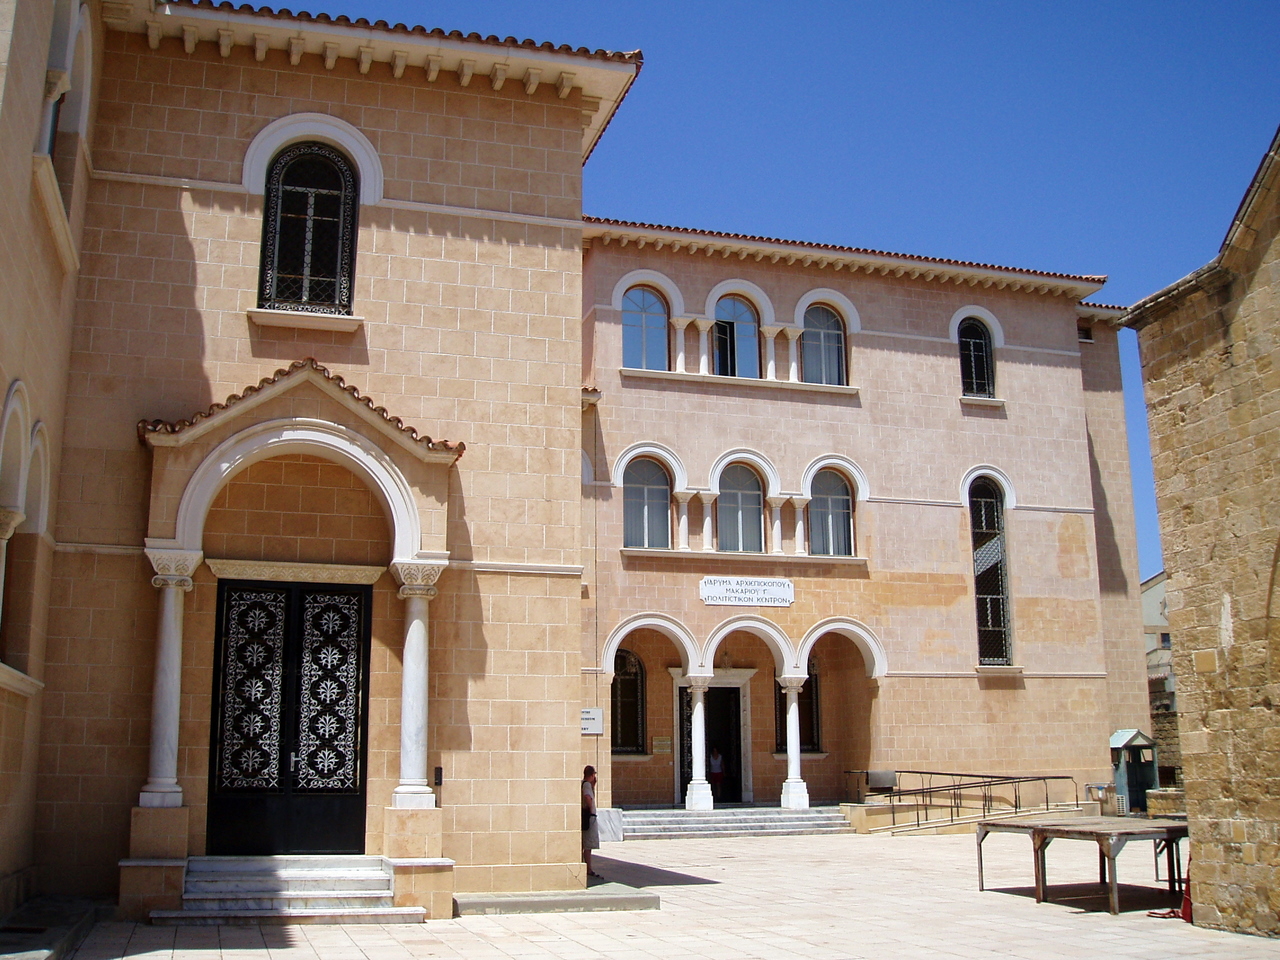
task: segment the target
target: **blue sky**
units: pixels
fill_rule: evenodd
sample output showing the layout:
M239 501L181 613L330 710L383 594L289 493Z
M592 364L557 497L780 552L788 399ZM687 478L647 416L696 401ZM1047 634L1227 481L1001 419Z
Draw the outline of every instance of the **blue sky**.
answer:
M836 0L614 0L519 2L508 0L325 0L306 9L595 48L644 50L645 68L585 169L584 209L587 214L865 247L1063 272L1108 274L1111 280L1093 300L1129 305L1211 260L1280 119L1280 2L935 2ZM1142 578L1162 569L1135 339L1126 332L1123 346Z

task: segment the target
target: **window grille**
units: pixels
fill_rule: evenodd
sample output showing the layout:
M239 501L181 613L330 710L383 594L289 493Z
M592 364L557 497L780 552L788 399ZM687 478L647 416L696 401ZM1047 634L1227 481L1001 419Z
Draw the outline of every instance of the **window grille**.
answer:
M277 156L268 171L259 296L260 308L330 314L351 315L357 221L358 181L352 164L343 154L325 144L310 142L291 145Z
M628 754L645 754L647 742L645 724L645 671L640 658L631 651L619 650L615 657L614 674L611 690L611 748L613 753Z
M985 665L1008 665L1011 661L1009 638L1008 594L1002 493L991 480L979 479L970 486L969 503L972 536L979 657L979 663Z
M985 325L970 317L961 323L958 330L963 390L964 396L985 397L994 397L994 361L990 335Z
M623 367L635 369L669 370L668 308L665 302L651 289L644 287L635 287L627 291L623 299Z
M670 518L671 484L666 472L655 460L637 459L629 463L624 472L624 547L670 549Z
M805 310L804 329L801 335L802 377L806 383L847 385L845 357L845 338L843 325L838 315L830 308L823 305L814 305Z

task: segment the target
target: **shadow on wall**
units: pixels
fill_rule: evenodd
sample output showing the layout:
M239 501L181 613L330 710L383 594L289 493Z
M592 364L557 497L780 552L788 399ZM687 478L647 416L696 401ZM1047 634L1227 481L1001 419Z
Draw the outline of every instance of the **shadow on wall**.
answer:
M1114 521L1108 505L1106 490L1099 467L1092 435L1087 438L1094 511L1094 525L1097 544L1098 580L1102 594L1128 595L1129 586L1116 536Z

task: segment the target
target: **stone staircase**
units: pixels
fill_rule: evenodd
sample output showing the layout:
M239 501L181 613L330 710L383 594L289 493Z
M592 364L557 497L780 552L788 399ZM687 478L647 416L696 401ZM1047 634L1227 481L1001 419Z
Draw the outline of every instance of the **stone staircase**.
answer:
M775 836L849 833L853 831L837 806L815 807L806 810L793 810L774 807L743 806L739 807L725 807L711 811L690 811L682 809L622 810L623 840L725 837Z
M394 907L391 873L378 856L291 855L272 857L192 857L187 860L182 910L154 910L149 914L154 925L378 923L416 923L424 921L426 911L420 907Z

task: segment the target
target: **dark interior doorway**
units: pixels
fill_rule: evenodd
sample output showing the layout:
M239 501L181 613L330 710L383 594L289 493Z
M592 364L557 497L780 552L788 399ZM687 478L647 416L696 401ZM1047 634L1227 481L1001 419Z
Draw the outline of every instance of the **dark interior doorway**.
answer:
M741 725L740 690L736 687L711 687L706 692L704 702L704 718L707 754L714 747L718 747L723 759L724 775L715 803L740 803L742 798ZM681 687L680 692L680 713L681 803L685 798L692 773L691 724L692 712L692 698L688 687ZM708 761L706 768L709 775L711 766Z
M290 853L364 854L367 730L371 587L236 581L221 581L219 593L206 851L210 855L270 855Z

